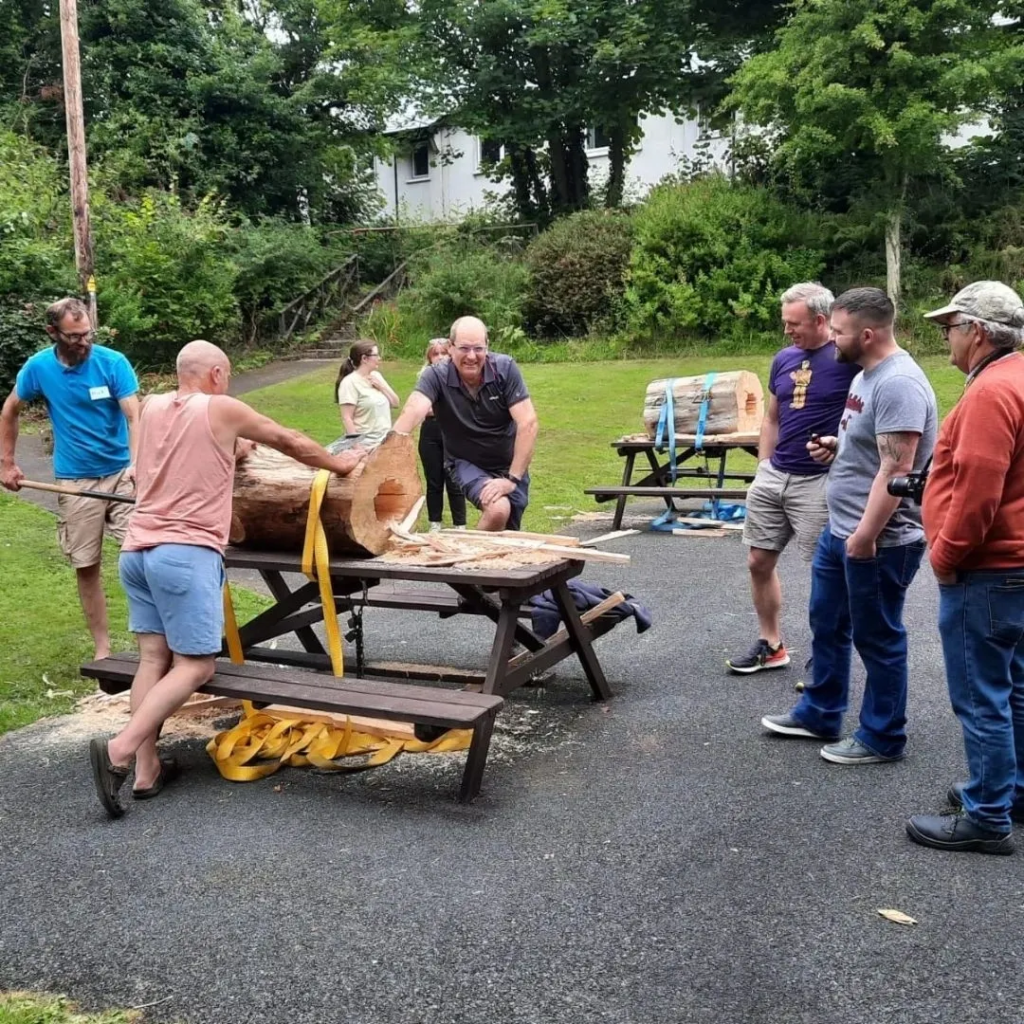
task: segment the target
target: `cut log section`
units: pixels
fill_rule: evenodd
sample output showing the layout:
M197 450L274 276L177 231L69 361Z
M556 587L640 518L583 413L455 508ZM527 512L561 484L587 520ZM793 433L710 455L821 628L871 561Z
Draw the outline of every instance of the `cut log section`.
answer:
M320 511L331 555L377 555L383 552L391 535L390 526L406 518L422 494L412 436L391 433L348 477L332 476ZM261 445L236 468L230 542L242 548L284 551L301 551L304 542L311 485L316 471L272 449Z
M725 435L759 432L764 410L763 388L757 375L748 371L731 371L717 374L710 389L710 399L704 430L704 435ZM673 378L673 390L675 429L676 435L695 435L704 394L706 376ZM649 438L655 438L662 407L665 403L667 379L651 381L647 388L643 415L645 428Z

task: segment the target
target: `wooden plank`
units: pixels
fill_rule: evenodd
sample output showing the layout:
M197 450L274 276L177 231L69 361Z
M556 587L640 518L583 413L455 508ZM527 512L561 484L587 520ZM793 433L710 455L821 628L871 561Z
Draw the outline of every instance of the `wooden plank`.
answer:
M471 569L413 566L407 564L382 562L376 559L332 559L330 566L333 581L354 578L372 585L383 579L427 583L469 583L473 585L498 589L529 589L565 574L566 578L579 574L583 568L564 559L542 564L532 564L510 569ZM225 553L225 565L229 567L281 572L301 573L301 554L294 552L251 551L230 546Z
M684 487L608 486L584 489L584 493L592 495L655 497L697 498L741 500L747 498L747 490L739 488L692 488Z
M605 552L579 547L570 547L545 543L540 541L518 540L498 534L484 534L472 536L472 542L513 550L528 550L555 554L565 559L623 564L630 563L630 556L617 553Z
M261 713L280 720L298 718L304 721L318 721L344 730L350 722L354 731L390 738L415 739L413 723L411 723L330 712L318 711L281 704L273 704L260 709Z
M513 539L521 539L541 541L552 544L568 546L578 546L580 542L578 537L568 535L546 534L510 530L494 531L445 529L440 532L458 537L505 537Z
M712 519L704 519L697 517L692 517L676 516L675 521L681 523L720 529L727 531L731 531L742 532L744 528L742 523L720 521Z
M239 666L220 664L216 675L198 691L268 704L283 703L308 707L314 710L363 714L367 716L441 725L469 725L501 705L502 698L463 690L449 690L366 679L337 679L300 670L274 669L263 666ZM112 659L82 665L81 672L84 676L130 680L134 667L131 663Z
M683 536L709 538L723 537L727 536L727 532L722 529L673 529L671 532L673 536Z

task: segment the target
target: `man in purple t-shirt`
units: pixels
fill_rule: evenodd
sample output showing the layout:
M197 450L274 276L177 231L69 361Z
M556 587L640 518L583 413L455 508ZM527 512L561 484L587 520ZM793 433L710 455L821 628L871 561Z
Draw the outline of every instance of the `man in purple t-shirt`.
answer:
M770 396L759 439L759 463L755 479L748 491L744 541L749 546L748 565L754 606L759 626L759 640L747 653L726 660L733 673L747 674L788 665L791 660L781 640L781 586L776 568L779 556L795 534L801 555L809 562L828 517L825 493L826 467L810 458L806 446L810 435L835 436L857 366L836 361L834 343L829 343L829 317L834 296L826 287L810 282L794 285L781 296L783 331L791 344L777 354L770 369L768 385Z

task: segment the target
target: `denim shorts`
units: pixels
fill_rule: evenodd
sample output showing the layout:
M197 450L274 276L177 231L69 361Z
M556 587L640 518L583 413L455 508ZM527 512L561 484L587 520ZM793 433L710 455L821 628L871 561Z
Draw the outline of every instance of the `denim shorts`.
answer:
M172 653L189 656L206 656L219 653L222 647L223 625L223 608L222 589L225 578L221 553L213 549L194 545L163 544L147 549L121 552L119 563L120 578L128 597L130 631L137 633L163 634Z
M445 465L446 473L475 507L481 508L479 497L482 489L490 480L499 478L500 474L488 472L465 460L459 459L448 459ZM521 524L522 516L528 504L530 478L528 473L507 497L510 504L510 513L506 528L510 530L518 530Z

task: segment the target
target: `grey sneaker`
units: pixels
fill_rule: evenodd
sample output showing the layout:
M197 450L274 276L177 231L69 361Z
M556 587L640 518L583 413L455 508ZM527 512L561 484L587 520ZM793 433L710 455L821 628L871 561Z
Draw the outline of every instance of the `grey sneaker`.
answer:
M830 740L839 738L835 736L814 732L797 719L791 712L776 716L764 716L761 720L762 727L781 736L806 738L820 740Z
M820 754L822 758L835 764L854 765L884 763L899 761L905 757L904 753L889 757L880 755L871 750L854 737L850 737L836 743L827 745L821 749Z

